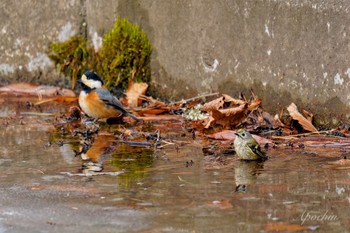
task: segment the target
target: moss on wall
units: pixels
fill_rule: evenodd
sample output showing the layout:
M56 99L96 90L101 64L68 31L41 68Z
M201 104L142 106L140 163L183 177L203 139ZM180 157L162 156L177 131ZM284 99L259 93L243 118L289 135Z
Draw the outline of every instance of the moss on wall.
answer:
M113 28L103 36L103 42L102 47L99 51L95 51L90 41L83 37L77 36L72 37L65 42L52 43L49 48L50 50L49 56L55 63L60 72L71 77L72 83L72 88L74 88L76 80L88 69L93 70L99 74L104 80L109 88L121 85L126 89L129 79L133 77L135 82L150 82L150 62L152 51L152 46L145 33L140 29L138 25L134 25L124 18L118 18Z
M87 42L84 37L75 36L62 43L53 43L49 45L50 53L49 55L50 59L54 61L58 70L66 75L71 77L72 85L72 89L74 89L75 84L78 77L80 77L85 70L92 65L92 59L95 54L93 48L87 44Z

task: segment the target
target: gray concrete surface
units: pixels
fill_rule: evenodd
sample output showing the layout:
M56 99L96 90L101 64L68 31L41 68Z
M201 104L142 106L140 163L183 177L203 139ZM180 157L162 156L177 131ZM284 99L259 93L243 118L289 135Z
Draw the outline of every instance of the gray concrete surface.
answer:
M264 99L264 107L271 113L289 105L293 101L301 108L305 108L320 116L319 120L331 120L330 116L337 116L343 119L349 119L350 99L349 89L350 81L350 47L349 42L350 26L350 2L346 0L299 0L265 0L257 1L235 0L203 1L191 0L115 0L99 1L95 0L29 1L19 1L0 0L0 82L26 80L47 83L60 83L52 63L47 57L47 45L53 41L64 41L72 35L85 32L85 27L96 48L100 47L103 34L111 28L117 15L139 24L146 31L154 46L152 65L153 88L158 89L160 95L176 98L176 99L190 97L200 94L217 91L235 96L241 91L248 93L249 88L253 88L256 94Z

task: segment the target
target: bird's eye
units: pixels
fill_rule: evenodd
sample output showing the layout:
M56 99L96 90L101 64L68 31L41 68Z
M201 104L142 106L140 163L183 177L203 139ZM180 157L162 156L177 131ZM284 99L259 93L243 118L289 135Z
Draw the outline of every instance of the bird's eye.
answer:
M243 133L242 136L245 137L245 133Z

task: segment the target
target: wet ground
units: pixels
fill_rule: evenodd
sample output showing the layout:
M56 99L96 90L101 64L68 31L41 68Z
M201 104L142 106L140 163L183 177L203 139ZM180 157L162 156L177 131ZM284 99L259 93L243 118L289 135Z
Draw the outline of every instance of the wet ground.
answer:
M57 118L67 109L66 105L34 107L24 102L1 105L0 158L1 171L0 176L0 232L174 232L313 232L347 232L350 228L350 166L334 164L347 150L331 148L286 148L268 149L270 159L263 163L239 161L233 154L215 156L203 155L202 147L209 142L198 136L193 141L192 133L182 127L182 119L152 123L152 130L161 128L161 134L167 142L161 149L117 143L116 138L120 139L120 132L131 129L127 138L131 142L133 126L111 126L101 123L103 129L95 139L95 146L88 153L90 160L77 154L81 147L81 136L70 134L68 124L57 124Z

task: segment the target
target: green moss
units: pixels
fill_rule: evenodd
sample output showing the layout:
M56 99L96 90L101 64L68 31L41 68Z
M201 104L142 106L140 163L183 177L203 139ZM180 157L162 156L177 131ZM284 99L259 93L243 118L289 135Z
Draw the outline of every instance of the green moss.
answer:
M124 18L118 18L112 30L106 33L103 37L103 41L102 48L96 52L91 44L83 37L76 36L71 38L67 41L62 43L54 43L50 45L50 52L49 56L55 63L61 72L71 77L73 89L77 79L88 69L93 70L101 76L106 81L107 87L111 88L121 84L125 89L128 85L129 78L133 78L137 82L150 82L150 62L152 50L152 46L145 33L140 29L138 25L134 25Z
M100 53L99 52L101 62L98 63L98 73L104 78L107 83L107 86L116 86L122 83L124 87L130 77L133 76L136 82L150 82L150 61L152 50L152 46L144 32L140 30L139 26L131 24L127 19L118 18L112 30L104 35L103 40L103 44Z
M49 48L50 50L49 56L55 63L59 71L67 76L70 76L72 81L72 88L73 90L77 79L86 71L91 64L91 60L94 55L94 51L91 46L87 46L86 40L82 37L75 36L62 43L52 43Z

